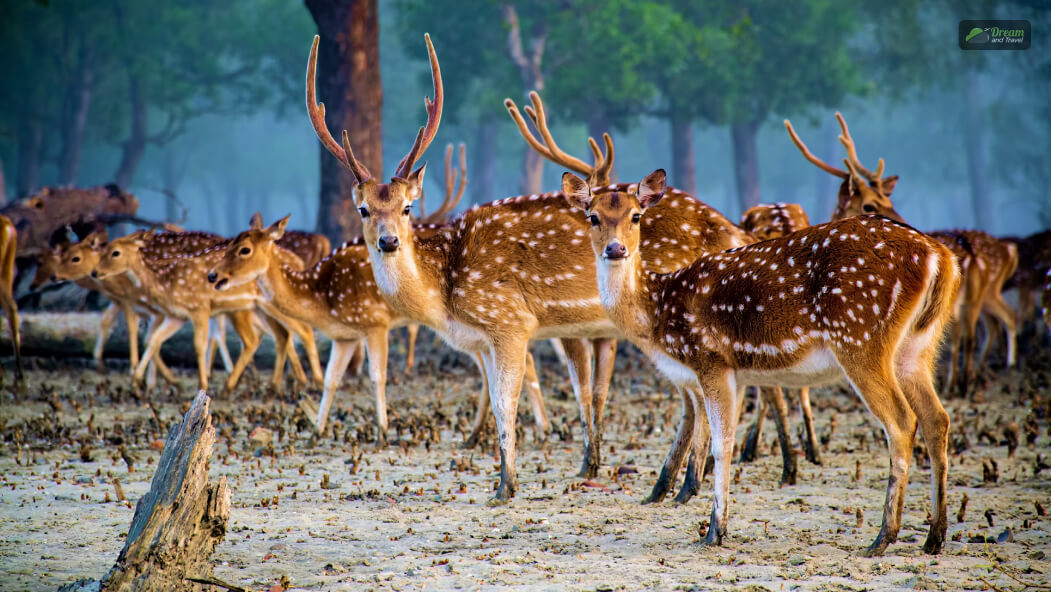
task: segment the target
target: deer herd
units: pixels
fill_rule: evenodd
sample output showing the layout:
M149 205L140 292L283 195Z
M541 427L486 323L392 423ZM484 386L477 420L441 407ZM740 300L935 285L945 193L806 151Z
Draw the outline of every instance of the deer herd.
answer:
M837 112L844 169L816 158L786 119L786 132L807 161L842 180L830 222L814 225L799 204L763 204L746 211L739 225L688 193L669 186L661 168L635 183L613 183L614 146L610 135L588 140L594 164L563 152L549 130L544 103L535 91L523 111L509 98L504 105L531 150L566 170L559 191L498 199L452 216L468 182L464 147L454 168L451 145L445 156L445 199L430 215L422 214L426 165L416 166L438 132L445 97L436 51L426 35L434 96L425 100L427 121L389 180L374 174L354 156L350 135L333 138L314 90L318 37L311 48L305 81L309 119L322 145L355 177L354 201L364 236L335 248L321 235L287 230L288 216L267 226L257 213L247 230L230 239L204 232L140 231L113 240L95 231L76 244L40 255L35 285L64 280L101 293L112 303L103 314L94 357L101 368L106 333L121 312L128 326L131 374L135 383L174 379L161 354L163 343L190 321L200 389L207 389L213 360L219 355L228 372L224 390L234 389L266 332L275 340L274 387L281 386L286 362L295 381L321 387L321 404L301 403L322 433L345 372L366 362L374 391L376 441L385 445L388 431L386 396L388 337L394 327L410 327L409 367L417 328L424 325L476 362L484 383L470 444L475 442L492 409L498 438L501 479L490 504L504 504L517 493L516 424L519 395L525 385L540 430L549 428L530 350L533 340L551 339L568 369L584 432L581 475L594 478L600 469L604 414L618 339L631 341L676 388L683 404L680 424L647 503L663 501L686 464L676 501L685 502L698 493L709 453L714 463L714 495L706 542L719 545L728 528L731 457L747 385L759 388L758 422L774 408L787 484L797 478L783 388L798 389L806 458L820 464L808 389L839 382L851 386L885 430L891 465L880 532L865 554L880 555L898 535L917 427L924 441L931 468L931 518L924 551L939 553L947 531L946 499L949 420L933 379L944 333L949 332L950 354L946 387L965 397L974 387L978 320L1003 329L1007 367L1016 364L1016 333L1041 289L1045 318L1051 323L1051 275L1042 276L1051 249L974 230L918 231L901 218L891 200L898 176L885 176L882 158L873 171L863 166L845 120ZM6 218L0 220L0 295L14 339L17 371L21 379L17 309L11 291L17 230ZM1014 277L1027 308L1019 318L1001 293ZM317 329L333 343L323 372L314 335ZM225 349L228 322L243 343L236 362ZM145 350L140 354L137 332L141 314L149 318ZM754 455L754 425L741 456ZM300 365L295 342L307 353L308 372ZM995 331L989 330L980 356L983 361Z

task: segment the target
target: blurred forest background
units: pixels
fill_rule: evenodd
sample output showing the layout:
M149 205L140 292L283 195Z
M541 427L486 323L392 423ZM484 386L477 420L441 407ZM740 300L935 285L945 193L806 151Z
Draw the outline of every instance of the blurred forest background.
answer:
M632 182L657 167L668 168L672 181L736 219L744 206L761 201L799 202L816 222L828 219L838 182L803 160L781 125L789 117L811 150L832 164L843 157L833 112L843 111L866 165L884 157L888 173L902 176L894 195L899 212L920 229L973 226L999 234L1026 234L1051 225L1051 56L1047 44L1051 4L1043 0L977 1L705 0L537 0L530 2L483 0L221 0L0 0L0 168L7 201L26 195L44 185L95 185L115 181L139 196L143 217L180 219L182 208L164 194L173 194L189 209L184 227L230 234L244 229L252 212L260 209L268 221L290 212L295 227L332 231L331 193L343 191L333 159L320 147L304 111L304 73L311 37L322 32L318 89L335 135L344 124L373 132L352 132L355 148L375 174L382 147L383 174L389 176L424 121L423 97L432 94L423 33L431 33L442 67L446 96L443 124L429 153L428 192L440 201L443 147L451 141L467 143L469 186L462 207L528 191L557 189L560 167L535 163L501 103L506 96L528 105L527 91L540 90L558 143L576 156L587 157L586 136L613 133L618 179ZM959 19L1029 19L1034 37L1029 51L964 52L956 45ZM367 76L336 81L336 61L370 70ZM341 105L360 106L351 125L331 116Z

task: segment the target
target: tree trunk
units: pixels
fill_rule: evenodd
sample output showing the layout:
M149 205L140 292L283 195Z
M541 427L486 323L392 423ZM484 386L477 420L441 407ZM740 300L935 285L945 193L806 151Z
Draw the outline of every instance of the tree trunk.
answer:
M40 187L40 163L42 147L42 128L40 120L32 114L26 114L19 128L18 153L18 169L16 191L16 197L26 196Z
M62 142L60 155L58 185L75 185L79 165L84 134L94 89L94 70L92 60L91 48L81 35L79 44L77 69L71 85L67 90L64 102L62 125Z
M3 206L7 204L6 177L5 178L4 166L2 158L0 158L0 206Z
M379 179L383 179L382 156L382 89L379 62L379 28L377 0L304 0L316 24L320 35L317 88L319 100L325 103L327 110L327 122L337 139L345 128L349 133L356 157ZM356 214L352 199L353 177L323 146L319 146L321 178L317 229L335 242L352 239L360 234L360 220Z
M758 167L757 139L759 127L759 122L737 122L730 126L734 160L734 172L739 204L742 212L758 204L760 199Z
M673 110L669 119L671 135L672 169L673 175L672 184L678 188L692 195L697 195L692 127L692 122Z
M471 200L473 204L485 203L504 196L500 195L494 195L494 169L493 164L497 161L494 157L496 148L497 124L494 118L488 114L484 114L479 122L475 139L468 152L469 157L472 161L470 166L471 176L468 187L471 192Z
M147 140L147 108L138 77L134 75L129 75L130 123L130 131L128 139L124 142L121 161L113 179L119 187L125 188L129 187L145 152Z
M990 230L996 229L998 216L989 191L986 170L986 149L987 139L984 133L980 100L979 77L975 68L971 67L966 71L964 93L965 123L963 130L965 135L962 141L965 150L973 216L975 224Z

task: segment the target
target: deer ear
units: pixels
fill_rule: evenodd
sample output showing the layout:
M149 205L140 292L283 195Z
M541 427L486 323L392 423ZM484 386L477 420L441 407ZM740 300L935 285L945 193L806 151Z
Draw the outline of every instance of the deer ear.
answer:
M880 190L886 197L890 197L895 188L899 178L898 174L885 178L880 181Z
M646 209L658 203L663 197L667 188L666 181L666 173L664 169L657 169L640 182L637 191L637 198L642 208Z
M562 177L562 192L564 196L571 205L589 212L593 199L593 195L587 182L571 172L565 172Z
M407 195L411 201L414 201L422 195L423 187L423 182L427 165L425 163L414 171L405 179L409 186Z
M263 219L261 213L257 211L252 216L250 220L250 230L263 230Z
M105 230L91 233L86 239L90 248L96 249L108 242L108 234Z
M280 239L284 236L290 216L290 214L272 224L267 230L268 238L275 241Z

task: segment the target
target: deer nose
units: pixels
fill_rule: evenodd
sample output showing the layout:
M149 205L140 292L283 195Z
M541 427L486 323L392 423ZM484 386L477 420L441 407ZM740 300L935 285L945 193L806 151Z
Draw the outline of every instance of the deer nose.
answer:
M610 242L604 250L604 257L611 260L622 259L627 256L627 249L625 245L619 242Z
M214 283L217 279L217 273L213 270L208 273L207 278L208 282L210 283Z
M54 282L57 279L55 274L50 274L50 281Z
M96 270L92 270L90 275L91 275L92 278L98 278L98 271Z
M381 251L390 253L396 251L399 245L399 239L395 236L389 236L385 235L380 237L378 244Z

